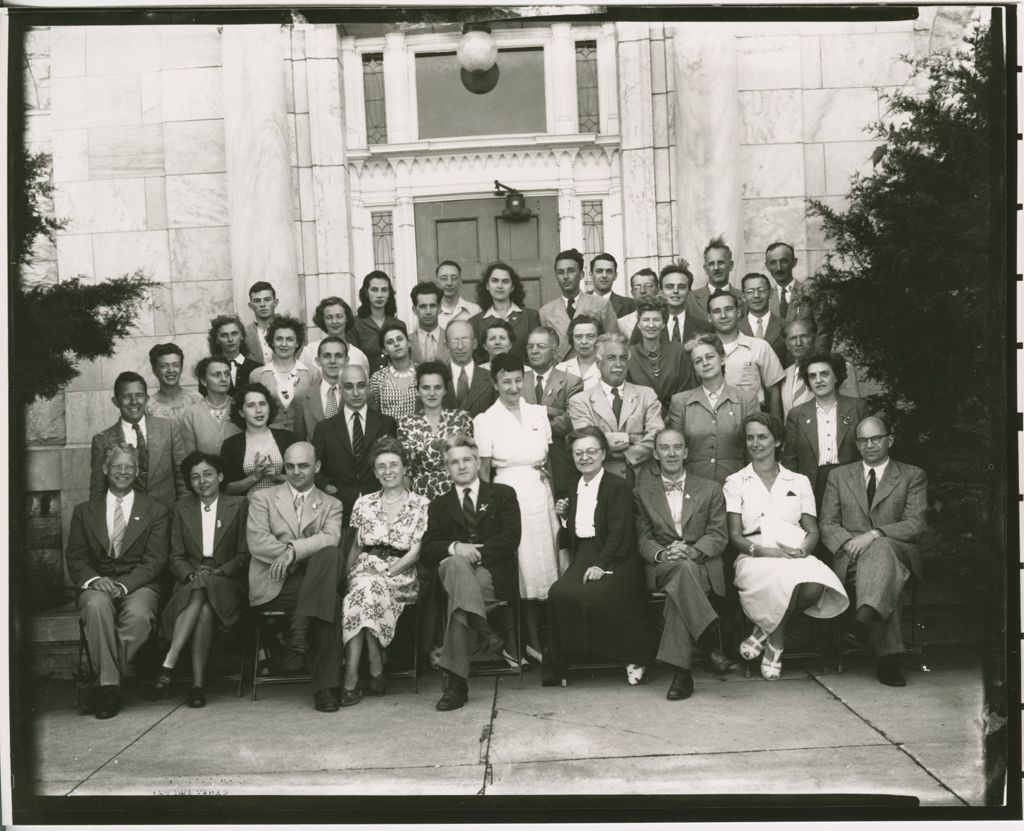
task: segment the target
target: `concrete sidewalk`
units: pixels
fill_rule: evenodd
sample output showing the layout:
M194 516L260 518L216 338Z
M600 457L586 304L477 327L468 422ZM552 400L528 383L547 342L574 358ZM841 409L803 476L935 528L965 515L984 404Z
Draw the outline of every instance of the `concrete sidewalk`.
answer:
M923 805L979 805L983 791L981 741L982 685L976 658L937 656L929 674L907 667L908 687L893 690L877 683L870 660L848 666L845 674L819 674L793 661L777 684L736 675L723 682L698 670L693 698L669 703L664 696L671 674L667 667L654 667L652 684L629 688L620 670L572 675L567 688L542 688L537 670L526 674L522 690L513 677L472 679L468 706L451 714L434 711L440 683L436 673L422 677L417 695L410 680L393 680L389 694L331 714L316 713L307 684L263 686L258 701L236 698L231 683L212 685L206 709L190 710L184 704L184 690L169 701L150 704L128 693L120 716L105 722L72 710L70 682L41 682L35 714L40 765L35 789L42 795L359 794L387 795L879 793L917 796Z

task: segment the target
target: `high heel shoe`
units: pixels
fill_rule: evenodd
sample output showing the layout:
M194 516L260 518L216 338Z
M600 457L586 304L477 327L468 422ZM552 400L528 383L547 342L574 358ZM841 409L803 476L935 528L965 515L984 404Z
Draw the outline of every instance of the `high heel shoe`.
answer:
M775 648L771 643L766 643L761 662L761 673L764 679L770 681L775 681L780 679L782 670L782 663L781 659L784 650Z
M769 634L759 627L755 625L753 632L739 645L739 653L744 660L752 661L761 656L764 651Z
M520 667L525 670L529 668L530 665L528 660L524 657L519 658L518 660L509 653L508 650L503 648L501 651L501 658L507 663L510 668L515 669Z
M171 684L173 679L173 668L162 667L159 670L155 681L152 688L151 698L155 701L163 699L167 693L167 691Z
M527 658L539 664L543 663L543 658L542 653L535 649L531 646L527 645L525 651Z

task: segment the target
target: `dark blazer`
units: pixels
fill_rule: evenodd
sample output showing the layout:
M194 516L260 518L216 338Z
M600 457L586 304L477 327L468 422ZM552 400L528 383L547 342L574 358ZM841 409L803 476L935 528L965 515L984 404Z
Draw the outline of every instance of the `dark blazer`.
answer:
M243 466L246 449L246 435L244 431L224 439L220 454L223 466L224 479L221 486L222 492L227 484L246 478ZM289 431L276 428L271 428L272 435L282 455L289 446L295 442L294 434Z
M611 304L616 315L616 317L620 318L636 310L636 303L632 298L619 295L613 291L606 296Z
M145 419L148 460L147 486L143 488L136 483L136 492L144 492L170 509L174 507L177 498L188 493L180 466L186 455L184 443L177 421L147 415ZM93 436L91 446L90 499L103 495L107 489L107 483L102 468L108 448L124 440L120 419L114 425Z
M254 321L245 326L244 339L242 353L253 362L259 366L262 366L264 362L261 344L261 336Z
M782 451L782 463L786 468L806 476L813 484L816 480L819 461L816 400L812 399L790 410L786 423L786 436ZM856 424L870 413L869 406L865 401L837 394L837 452L839 464L847 464L861 459L856 444Z
M701 385L689 356L681 343L662 341L661 354L657 364L658 374L656 378L650 361L642 345L631 346L627 367L627 380L636 385L649 387L654 390L662 406L663 413L667 410L672 397L678 393L695 388ZM687 315L687 325L691 316Z
M538 310L523 306L521 312L512 311L506 319L511 326L516 336L516 340L512 345L511 352L526 365L526 343L529 333L541 323ZM482 345L483 341L482 333L485 319L493 316L488 308L468 319L478 343L474 357L477 363L488 362L488 356Z
M234 579L243 588L249 557L246 534L246 525L249 501L246 497L221 494L218 498L214 537L213 560L216 567L221 569L225 576ZM172 519L169 567L175 578L180 582L186 582L190 574L204 562L202 534L202 505L196 496L188 496L178 502Z
M785 338L783 332L783 322L776 314L769 312L763 338L771 347L778 357L783 366L786 367L794 361L786 347ZM749 336L754 337L754 332L750 325L748 315L743 315L738 322L738 330Z
M640 556L645 561L649 589L654 591L655 555L674 541L680 540L698 549L708 558L705 563L713 590L721 597L725 596L725 582L723 564L721 555L727 543L726 510L722 488L716 482L691 474L686 475L683 496L682 521L682 536L676 533L659 468L654 463L637 470L634 494L636 529Z
M446 391L442 405L444 409L462 409L474 417L486 411L496 400L496 393L490 372L476 363L466 400L460 408L456 402L455 384L458 379L454 378L446 386Z
M787 313L782 321L783 326L795 319L806 318L817 320L815 308L810 299L807 284L803 281L793 278L788 286L787 305ZM824 332L818 320L817 333L815 340L815 351L830 353L832 345L832 337L831 332ZM769 309L772 314L781 318L778 284L773 280L769 304Z
M235 382L229 386L229 395L233 395L236 390L245 386L248 382L250 374L255 370L259 368L262 364L253 360L243 350L242 354L243 362L241 365L236 365L235 376ZM207 394L207 389L204 383L200 381L198 387L199 393L204 396Z
M69 574L76 588L80 589L84 583L94 577L109 577L123 584L129 593L144 586L159 592L161 575L167 563L170 531L170 513L163 504L139 491L135 492L131 515L126 518L126 528L120 558L114 559L109 555L110 543L106 522L106 490L100 495L77 505L74 509L69 532L66 561Z
M310 441L316 426L325 418L320 392L321 381L318 379L316 383L302 391L292 406L296 408L292 420L292 428L296 441ZM338 400L339 412L343 405L340 395L340 382L339 384Z
M923 469L891 459L884 474L876 486L875 497L869 511L863 473L863 463L859 461L834 469L827 480L819 520L822 541L835 556L833 567L840 579L844 581L849 565L847 552L836 553L853 536L874 529L879 529L893 546L906 546L913 575L919 579L923 577L921 554L916 544L926 529L927 477Z
M605 570L615 571L617 567L636 562L636 552L632 493L625 480L605 470L598 488L597 506L594 519L595 529L595 541L599 552L596 565ZM577 506L577 495L574 491L570 497L565 527L568 535L570 552L575 552L578 542L575 533L575 518Z
M379 335L382 327L378 327L371 316L357 317L347 339L360 348L367 356L370 366L371 375L383 366L386 362L379 344ZM398 321L396 317L385 316L385 326Z
M685 308L684 324L680 343L684 344L698 334L713 332L713 328L707 321L705 317L699 317L691 313L688 304ZM642 343L642 334L638 325L634 325L630 338L630 345L636 345ZM670 336L668 324L661 333L661 342L668 343ZM690 361L688 353L684 360Z
M322 466L316 478L317 487L326 492L326 487L331 484L337 489L336 498L342 502L344 510L343 524L347 526L353 506L360 495L375 492L381 488L366 456L358 460L354 455L343 405L338 414L317 424L313 432L312 441ZM395 419L368 407L366 411L364 430L364 445L367 453L377 439L385 435L397 437L397 424Z
M574 486L579 474L572 460L570 452L564 443L564 438L572 429L572 422L568 412L568 400L574 395L583 391L583 383L581 378L557 369L549 370L542 399L537 402L536 389L536 378L533 370L527 369L524 374L523 398L527 403L540 404L561 411L561 415L549 416L553 440L549 448L554 495L556 499L568 494L569 488Z
M491 574L496 597L505 600L512 600L516 594L516 554L521 538L521 517L519 504L514 489L502 484L481 481L478 494L475 533L471 532L458 495L454 487L431 502L428 512L428 525L421 544L421 562L432 570L448 556L448 549L452 542L480 542L481 563Z
M707 303L711 294L710 284L706 284L702 287L692 290L688 295L686 304L687 318L692 314L706 323L710 323L707 307ZM746 312L742 292L730 283L727 287L729 292L737 299L738 314L742 317Z

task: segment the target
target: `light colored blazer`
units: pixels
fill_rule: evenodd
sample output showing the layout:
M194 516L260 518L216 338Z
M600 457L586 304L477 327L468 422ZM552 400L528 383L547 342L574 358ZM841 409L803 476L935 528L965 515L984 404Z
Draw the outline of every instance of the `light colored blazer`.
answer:
M834 469L827 480L819 520L822 541L835 556L833 567L840 579L845 581L850 559L845 551L840 553L839 549L852 537L872 529L879 529L885 536L871 544L885 543L899 547L905 546L910 559L912 573L919 579L923 578L921 554L916 544L926 529L927 477L922 469L890 458L885 474L876 485L875 497L869 511L863 473L863 463L859 461Z
M569 341L567 335L570 319L566 311L564 298L558 297L542 306L539 311L541 324L550 326L559 332L560 342L556 350L556 360L562 361L570 350L572 345ZM612 306L607 299L582 292L576 299L575 308L576 314L588 314L601 321L604 333L615 333L619 331L618 319Z
M299 377L294 389L294 399L286 409L282 406L273 364L266 364L252 372L249 379L250 383L260 383L266 386L278 404L279 410L275 420L270 426L294 432L298 411L297 406L305 391L311 388L315 389L319 383L321 377L318 369L311 369L298 360L296 367Z
M136 483L135 490L144 492L170 509L174 508L176 500L189 492L185 484L180 466L186 455L184 443L179 424L175 421L146 415L145 419L147 454L147 484L145 490ZM90 499L94 499L106 493L107 485L102 468L108 448L124 440L119 418L114 425L93 436L91 446Z
M325 547L337 546L340 542L343 509L340 501L314 487L307 494L300 528L289 485L283 483L272 488L260 490L253 493L249 510L246 533L251 559L249 565L249 597L251 605L261 605L278 596L284 581L273 581L269 575L270 567L278 557L283 556L291 542L299 561L306 559Z
M316 383L308 387L300 393L292 407L297 408L292 418L292 430L296 441L311 441L316 425L325 419L325 415L320 394L320 379L318 378ZM343 405L339 387L338 396L339 413Z
M418 326L408 331L408 338L410 346L410 352L413 363L418 365L426 360L420 347ZM443 363L449 362L450 353L446 341L444 330L438 327L434 333L437 340L434 359Z
M244 341L242 352L252 360L261 365L265 363L261 344L262 338L255 322L252 322L246 325L244 335Z
M574 429L593 424L606 433L615 432L629 433L630 445L642 447L645 452L642 462L653 454L654 436L664 427L660 403L654 390L625 382L621 386L622 405L620 421L616 423L613 411L601 384L577 394L569 400L568 410ZM625 474L627 465L623 452L609 453L605 462L605 470L621 476Z
M536 400L536 380L534 370L527 369L524 374L523 396L527 403L538 404L562 410L563 414L551 419L552 436L560 439L572 431L572 423L568 413L568 402L571 397L583 390L583 382L579 377L553 368L548 375L542 400Z

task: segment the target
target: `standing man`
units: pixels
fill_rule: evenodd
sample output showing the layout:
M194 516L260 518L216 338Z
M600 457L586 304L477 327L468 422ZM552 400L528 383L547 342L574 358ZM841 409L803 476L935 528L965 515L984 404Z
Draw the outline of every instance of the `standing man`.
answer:
M597 341L597 356L601 382L594 387L576 395L569 402L569 413L575 430L591 424L604 432L609 444L609 450L604 468L632 483L634 469L652 457L655 434L664 427L660 403L654 390L648 387L641 387L625 381L629 353L627 341L621 334L602 334Z
M489 371L474 363L473 355L478 343L472 326L466 320L454 320L446 328L446 341L449 353L449 367L451 371L452 379L446 390L443 406L447 409L462 409L474 417L486 411L496 400L496 395Z
M442 289L435 282L419 282L411 291L413 310L417 320L416 326L409 332L410 353L414 364L435 360L447 363L449 356L444 331L439 325L439 309L443 294Z
M583 379L554 368L554 354L559 341L558 333L550 327L542 326L535 329L529 334L527 342L527 356L530 367L524 374L523 396L528 403L546 405L553 440L549 450L552 478L552 488L555 500L568 496L575 487L579 475L563 439L573 430L572 421L568 414L568 402L571 397L583 390Z
M816 324L813 318L798 318L785 323L784 332L787 350L792 360L787 367L781 390L783 413L787 417L791 409L813 399L813 394L804 382L798 371L800 361L810 354L817 340ZM853 398L860 398L855 368L851 362L846 361L846 379L841 382L838 391L841 395Z
M781 381L786 372L766 341L743 334L738 330L738 301L733 293L725 291L712 295L707 304L712 326L722 342L726 353L725 368L726 383L751 390L756 394L759 404L781 420Z
M634 303L642 297L656 294L659 289L658 274L649 268L642 268L633 274L630 279L631 292ZM628 339L632 337L637 321L637 314L634 307L634 310L619 318L618 323L620 332Z
M648 590L665 592L664 627L657 658L676 669L666 697L669 701L687 699L693 694L692 651L695 643L700 646L707 668L721 676L739 668L722 652L720 627L716 605L721 609L725 598L725 578L721 556L727 543L725 502L721 488L717 483L685 472L684 466L687 450L683 434L672 428L664 428L654 438L654 456L658 466L645 466L638 471L634 499L639 552L644 561Z
M613 287L617 276L617 261L610 253L600 253L593 258L590 264L590 268L593 284L593 294L598 297L604 298L610 303L618 319L636 310L634 300L614 293Z
M130 371L120 373L115 380L112 401L120 413L120 418L114 425L93 436L91 448L90 500L99 497L107 490L106 476L103 468L109 448L121 444L125 444L137 449L137 472L134 487L172 510L179 496L188 494L180 466L186 454L178 423L145 414L148 397L146 382L139 374Z
M284 452L284 471L287 482L256 492L252 498L248 515L247 540L251 556L248 581L250 606L256 611L284 611L292 614L290 648L299 653L308 651L307 637L312 648L314 703L318 712L333 712L339 709L342 642L341 616L345 555L340 545L343 509L340 501L315 488L314 479L320 465L309 442L296 442Z
M430 504L427 529L422 539L421 557L428 567L437 567L439 580L447 597L447 624L439 663L448 685L435 707L442 712L462 708L468 697L468 680L471 658L478 645L484 652L499 652L508 645L518 655L519 644L505 644L489 625L486 614L501 601L511 601L515 596L516 553L521 539L521 514L515 491L506 485L481 481L479 477L479 454L474 440L461 433L445 439L445 463L453 484L451 489Z
M711 328L705 317L688 313L688 299L691 295L692 274L684 262L669 264L662 268L659 279L661 291L666 301L667 309L666 324L662 332L663 341L685 343L698 334L710 332ZM642 339L639 330L633 330L633 343L640 343Z
M249 307L253 312L255 319L253 323L248 325L245 330L245 350L250 359L262 365L270 363L273 359L273 350L267 339L270 324L274 318L279 303L274 287L268 281L258 281L249 288Z
M442 331L446 330L449 323L455 320L467 320L475 315L480 313L481 309L479 305L462 297L461 292L462 287L461 268L459 264L451 260L445 260L438 265L435 271L436 281L443 293L438 314L438 324Z
M340 375L348 360L348 344L338 336L328 335L319 342L315 362L320 371L321 381L319 385L305 389L299 396L294 404L299 408L293 419L292 428L296 441L310 441L317 425L325 419L337 415L342 400Z
M120 441L107 449L101 466L106 489L74 508L66 555L68 573L80 592L77 603L93 671L98 678L82 704L82 713L94 713L99 720L116 716L121 706L120 683L127 666L155 629L160 592L159 580L168 560L170 517L167 507L134 488L138 471L138 454L135 448Z
M786 323L798 319L810 319L818 323L813 305L808 297L807 284L795 278L792 272L798 261L793 247L789 243L780 241L769 244L765 254L765 266L776 283L770 296L770 307L772 312L777 315ZM814 346L815 350L827 352L831 351L832 338L830 333L823 331L819 323Z
M744 275L741 282L747 313L740 318L738 325L740 332L746 335L763 339L769 344L783 366L788 366L791 361L787 352L783 330L783 319L770 311L771 284L767 276L757 272L751 272Z
M926 529L927 477L923 469L891 459L888 453L894 440L888 425L882 418L869 416L856 425L856 441L862 460L839 467L828 477L821 512L821 539L834 556L833 567L842 582L854 580L857 634L874 647L877 659L876 676L882 684L902 687L906 683L899 665L899 656L904 650L900 622L902 589L912 574L919 581L923 579L921 555L916 543Z
M556 353L558 360L563 360L570 348L568 337L569 324L577 314L588 314L600 320L604 332L618 332L617 315L606 298L582 293L580 289L583 269L583 257L575 248L559 253L555 259L555 277L563 296L544 304L539 311L541 325L548 325L559 333L560 343Z
M689 311L706 322L710 322L707 306L707 302L711 295L717 292L727 291L733 294L739 308L742 298L740 292L730 284L730 275L734 266L731 249L721 237L714 237L705 248L703 267L709 281L706 285L692 291L689 296Z
M242 348L245 344L244 327L240 318L236 315L221 315L212 319L208 336L209 355L222 355L230 362L231 382L228 394L233 394L235 390L246 385L251 372L262 365L242 353ZM199 390L201 395L206 395L206 389L200 379Z
M369 451L376 440L383 435L397 436L397 425L394 419L368 407L368 385L365 371L361 366L347 365L340 372L342 408L337 414L318 423L313 430L312 441L317 457L318 485L327 493L339 497L344 509L344 523L347 528L353 506L360 495L375 492L381 488L369 462Z

